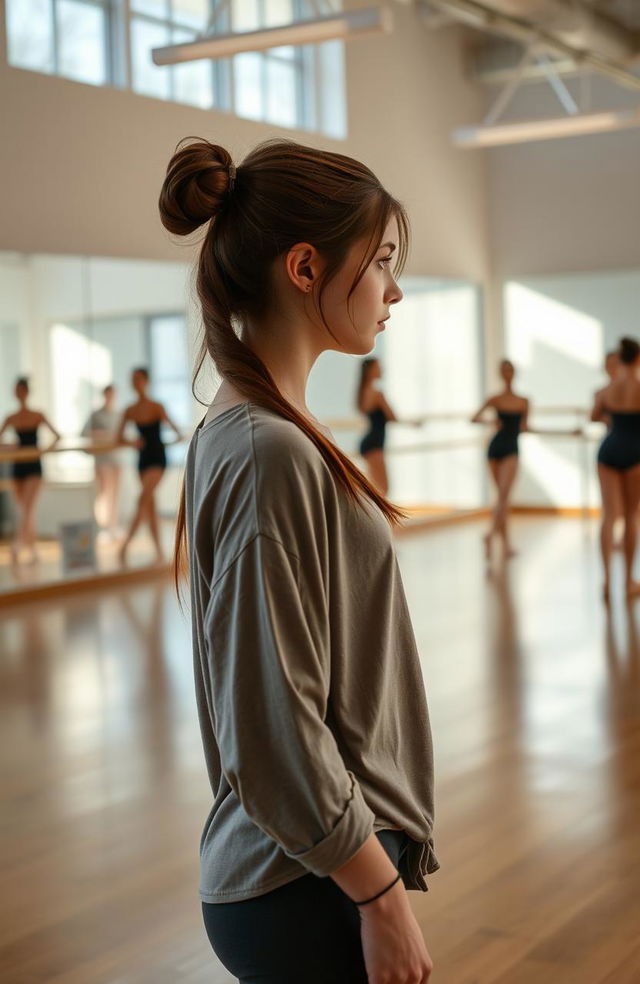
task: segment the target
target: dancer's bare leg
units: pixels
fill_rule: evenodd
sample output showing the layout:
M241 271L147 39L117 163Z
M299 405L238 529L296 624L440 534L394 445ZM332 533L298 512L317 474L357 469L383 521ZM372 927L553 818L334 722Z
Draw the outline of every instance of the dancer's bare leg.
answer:
M138 497L135 512L131 520L124 540L119 550L118 555L120 560L123 565L126 561L126 556L129 545L142 521L146 518L146 514L148 506L148 497L142 489Z
M95 463L96 493L94 505L94 513L97 524L99 528L105 528L107 524L108 502L107 503L108 491L108 477L109 465Z
M16 506L16 520L15 533L11 548L12 561L15 563L19 562L20 556L20 550L23 544L24 530L24 517L25 513L24 498L24 480L17 480L13 482L13 489Z
M602 509L602 517L600 535L600 543L603 568L603 596L605 601L609 601L610 587L610 573L611 555L613 547L613 530L618 510L623 499L622 473L605 465L598 464L598 475L601 489Z
M129 527L127 534L119 552L119 556L122 563L126 563L126 555L128 547L142 521L148 522L151 529L150 511L153 498L153 493L164 473L164 469L154 467L146 469L139 475L142 487L138 500L136 510Z
M364 456L367 466L368 476L375 487L384 497L388 494L389 486L388 475L384 456L384 452L380 449L373 449Z
M488 532L483 536L483 540L485 551L485 556L488 563L491 559L491 552L492 542L495 531L495 506L494 508ZM495 459L489 458L488 463L489 471L497 492L499 485L499 462Z
M115 532L117 527L121 469L119 465L111 463L96 465L96 478L98 485L98 493L96 497L96 520L99 526L108 531L112 536Z
M114 536L118 528L119 510L119 505L121 478L121 467L117 464L111 464L109 470L109 492L107 522L107 527Z
M510 494L518 472L518 455L511 455L499 461L498 500L496 508L496 516L497 520L496 529L502 540L504 556L508 558L514 556L516 552L511 545L508 533L508 519Z
M494 536L500 536L503 542L504 557L511 557L515 553L509 544L507 523L510 493L517 474L518 466L518 455L510 455L500 460L490 459L489 463L490 471L496 487L497 497L492 516L492 522L489 530L484 539L487 560L490 559L492 541Z
M624 544L626 593L628 597L640 595L640 585L633 580L633 569L637 540L637 514L640 501L640 464L621 472L622 493L625 519Z
M159 563L164 560L164 552L161 540L155 493L152 492L151 495L148 514L149 518L149 525L156 551L156 558Z
M36 544L35 513L37 502L41 491L42 483L42 478L38 475L34 475L26 478L22 481L23 488L22 492L23 496L24 517L23 528L23 542L30 550L30 562L37 562L38 556Z

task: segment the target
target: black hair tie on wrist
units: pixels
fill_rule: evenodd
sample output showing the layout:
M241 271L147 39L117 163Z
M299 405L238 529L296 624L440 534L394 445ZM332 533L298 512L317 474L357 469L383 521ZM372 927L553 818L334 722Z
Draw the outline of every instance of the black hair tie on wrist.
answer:
M357 906L361 906L366 905L374 901L379 898L395 886L402 876L399 872L395 879L386 887L378 893L372 897L366 900L359 902L353 902Z

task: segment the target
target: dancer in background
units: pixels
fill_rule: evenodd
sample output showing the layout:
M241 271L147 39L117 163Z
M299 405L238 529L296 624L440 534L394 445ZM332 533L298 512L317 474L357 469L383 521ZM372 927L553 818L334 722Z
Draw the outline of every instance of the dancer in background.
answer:
M35 511L42 484L42 469L40 457L31 460L15 461L12 466L13 489L18 511L18 519L14 541L11 548L13 562L18 563L21 558L21 547L29 550L29 563L35 563L39 559L36 547ZM0 439L8 428L13 428L18 437L19 447L38 447L38 430L44 424L53 436L53 441L43 450L50 450L60 438L60 434L43 413L28 407L29 391L29 383L27 377L20 377L16 382L14 393L19 405L19 410L5 419L0 430Z
M596 394L591 419L596 421L610 418L611 424L609 432L601 444L598 454L598 472L602 497L601 547L603 570L603 598L608 602L610 594L610 565L613 542L613 525L621 503L624 520L625 581L627 598L640 594L640 586L632 579L637 537L637 512L640 501L640 381L637 376L640 360L640 347L635 339L624 337L620 342L618 353L620 365L612 381Z
M368 477L381 494L387 496L389 489L388 476L384 454L387 422L404 423L414 426L421 426L421 420L399 420L382 393L374 383L382 377L382 371L378 358L372 357L363 360L361 364L361 375L356 398L357 409L369 419L369 429L360 442L359 452L366 462Z
M473 423L484 423L483 416L488 409L494 409L497 417L498 429L488 447L487 454L490 472L497 491L497 499L493 512L491 526L483 538L487 560L491 559L491 550L494 537L499 537L502 542L504 556L508 558L515 554L509 539L507 524L510 494L517 474L519 449L518 439L521 432L528 430L529 400L516 394L513 390L515 371L513 364L507 359L501 361L499 369L504 385L502 392L489 398L471 419Z
M121 476L121 466L116 449L94 454L97 491L95 502L95 515L97 524L114 539L117 534L119 495ZM115 400L115 387L111 383L103 388L104 405L92 412L81 433L96 443L114 443L120 415L114 408Z
M596 407L600 402L602 395L607 388L614 380L620 365L620 360L618 350L610 350L605 354L604 368L608 378L609 382L594 394L594 412ZM607 430L611 430L611 416L605 411L601 411L601 415L597 418L597 422L601 422L606 424ZM595 419L592 412L591 419L595 421Z
M598 411L598 416L594 417L595 408L601 404L602 395L609 384L613 382L620 365L618 350L610 350L605 354L604 368L609 380L608 384L594 393L593 410L590 418L595 422L603 422L610 432L612 422L610 414L605 411ZM613 549L623 549L624 529L624 518L622 501L619 497L612 505L615 513L612 532L613 542ZM612 490L612 495L616 496L619 490L614 486Z
M183 438L178 428L169 417L163 405L150 399L147 393L149 374L147 368L139 367L133 370L131 377L132 386L138 395L138 400L124 411L116 437L116 443L139 448L138 470L141 488L134 515L119 553L121 562L125 564L128 547L139 526L143 521L147 522L154 543L157 561L161 562L164 558L155 499L155 490L163 476L166 465L165 445L161 436L161 425L166 422L176 433L176 443ZM128 423L134 423L139 431L139 438L135 440L125 440L124 433Z

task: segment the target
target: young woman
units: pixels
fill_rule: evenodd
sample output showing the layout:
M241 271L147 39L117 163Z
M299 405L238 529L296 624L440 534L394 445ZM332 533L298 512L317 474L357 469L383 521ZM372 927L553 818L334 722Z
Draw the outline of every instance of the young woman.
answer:
M208 352L223 380L190 445L177 536L176 572L182 568L185 531L188 540L197 697L213 802L201 840L201 895L208 938L223 964L242 984L357 984L429 980L432 964L405 890L426 888L425 875L438 867L433 851L433 761L428 715L420 667L389 527L401 513L381 496L310 413L304 400L308 376L318 356L327 349L358 355L369 353L401 293L391 269L405 260L408 230L405 212L364 165L350 158L276 139L256 147L236 169L227 150L202 140L179 148L170 162L160 198L161 221L173 234L186 235L205 225L196 280L206 334L200 367Z
M637 537L637 512L640 501L640 381L637 376L640 360L640 347L635 339L621 338L618 352L619 367L611 383L596 394L591 416L592 421L610 418L610 429L598 452L598 472L602 498L601 550L604 576L603 593L605 601L609 601L610 583L610 564L613 540L613 526L621 504L624 520L624 545L626 593L628 597L640 594L640 586L632 579Z
M36 546L35 512L42 485L42 469L40 457L28 460L16 460L12 466L13 489L18 511L18 519L14 541L12 545L12 557L15 563L20 562L22 546L29 551L29 563L35 563L39 559ZM44 424L53 436L53 441L43 450L49 450L59 440L60 435L43 413L28 407L29 385L27 378L21 377L16 381L14 393L19 405L19 410L6 418L0 429L0 439L8 428L13 428L18 438L19 447L34 448L38 446L38 430Z
M489 398L472 418L473 423L484 423L484 414L490 408L495 410L498 428L488 447L487 454L490 472L497 491L497 499L494 507L490 529L484 537L486 556L490 559L493 540L496 535L502 540L504 557L512 557L515 553L510 544L507 525L510 494L517 474L519 449L518 442L520 433L528 429L529 402L526 398L516 395L512 388L515 371L513 364L507 359L501 361L499 369L504 385L502 392Z
M147 521L155 547L157 562L162 562L164 558L155 499L155 490L162 478L166 465L165 445L161 436L161 423L167 423L176 433L176 441L182 440L181 432L169 417L163 405L151 399L147 394L149 375L147 368L139 367L132 370L131 383L139 399L124 410L116 437L116 443L139 448L138 469L141 489L134 515L119 553L120 561L125 564L128 547L142 521ZM124 433L129 422L136 424L140 437L134 440L125 440Z
M370 481L383 496L387 495L389 487L384 451L387 422L394 422L398 419L383 394L375 385L375 381L380 379L382 375L379 359L375 358L366 358L361 365L361 377L357 397L357 409L369 418L369 429L360 443L359 451L366 463Z
M117 535L119 493L121 476L121 466L117 450L110 450L95 454L94 459L97 490L95 505L96 523L112 537ZM103 390L103 405L91 413L82 433L96 443L113 443L119 422L119 415L114 408L115 400L115 387L110 383Z

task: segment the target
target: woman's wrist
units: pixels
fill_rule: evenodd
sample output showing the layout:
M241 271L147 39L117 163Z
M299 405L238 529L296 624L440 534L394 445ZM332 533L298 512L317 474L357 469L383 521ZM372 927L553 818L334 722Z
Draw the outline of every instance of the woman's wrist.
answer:
M390 883L368 899L360 901L353 900L355 904L359 907L368 905L376 901L388 892L400 881L401 877L400 873L397 874Z

